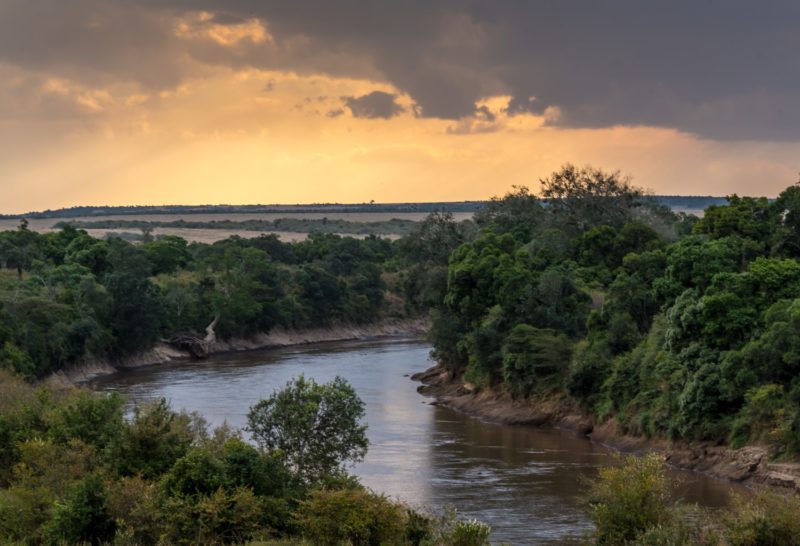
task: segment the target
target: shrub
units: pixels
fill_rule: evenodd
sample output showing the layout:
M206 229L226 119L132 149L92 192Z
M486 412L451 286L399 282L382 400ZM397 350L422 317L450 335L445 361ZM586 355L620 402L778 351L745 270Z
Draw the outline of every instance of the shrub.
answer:
M602 469L597 480L592 483L589 496L590 516L596 528L595 537L598 545L621 545L636 538L641 533L651 527L670 523L673 518L673 508L670 502L670 491L662 458L656 455L649 455L641 458L632 456L623 458L620 466Z
M486 524L474 519L468 519L466 520L455 520L443 534L439 542L448 546L489 546L490 527Z
M133 420L122 432L118 440L112 447L109 458L121 474L126 475L138 474L149 479L161 476L180 458L185 455L196 436L196 431L192 429L191 416L172 411L165 399L144 406L135 408Z
M392 502L387 497L362 489L344 489L339 491L321 490L315 491L307 501L302 502L296 514L296 519L303 536L314 544L325 545L347 543L357 546L397 545L405 543L408 516L403 506Z
M160 531L161 521L159 487L154 483L146 481L139 476L125 477L106 484L107 495L106 500L107 509L116 522L117 528L117 535L114 541L139 546L151 546L157 544Z
M728 543L732 546L791 546L800 543L800 501L797 497L788 495L784 496L762 492L747 501L741 497L735 497L732 510L725 514L724 523L728 538Z
M116 526L107 509L105 500L106 494L101 478L95 474L90 474L73 486L64 502L56 503L51 521L47 524L47 532L51 542L56 543L63 541L73 544L83 542L88 542L92 544L100 544L105 543L112 539L115 533Z
M739 413L733 423L731 435L731 444L735 447L740 447L748 442L774 444L783 443L785 430L787 426L787 419L785 394L782 386L773 384L767 384L752 389L746 393L746 404Z

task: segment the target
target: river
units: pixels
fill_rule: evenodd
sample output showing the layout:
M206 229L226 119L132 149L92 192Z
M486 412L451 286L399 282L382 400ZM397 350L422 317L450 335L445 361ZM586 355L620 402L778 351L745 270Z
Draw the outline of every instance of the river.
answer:
M348 379L365 403L370 447L366 460L352 469L366 486L415 506L436 509L455 507L462 516L473 517L492 525L492 543L529 544L561 544L577 542L592 527L581 503L586 478L596 475L597 468L614 463L612 451L567 431L490 424L432 404L418 393L408 375L431 367L428 344L412 340L341 342L215 356L204 361L178 363L134 369L98 379L92 384L97 390L121 392L134 404L164 397L174 408L200 412L213 426L226 422L239 428L245 425L248 408L300 373L324 383L338 375ZM674 471L670 475L679 482L683 498L710 507L725 505L731 485L694 473Z

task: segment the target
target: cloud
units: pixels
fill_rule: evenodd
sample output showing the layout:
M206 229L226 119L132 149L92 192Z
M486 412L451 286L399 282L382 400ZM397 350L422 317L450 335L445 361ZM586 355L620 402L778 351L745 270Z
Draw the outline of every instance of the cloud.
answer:
M397 95L381 91L374 91L370 93L359 97L351 96L342 97L344 104L351 112L353 116L357 118L376 119L389 119L405 111L404 107L396 102Z
M761 4L746 0L633 0L536 2L461 0L360 1L164 0L6 0L0 3L0 60L96 89L121 81L135 83L145 91L170 89L214 66L239 70L247 67L344 78L364 78L391 86L397 93L410 96L421 116L457 121L474 114L475 103L485 96L511 95L510 112L543 113L560 111L548 124L568 128L631 126L669 127L716 140L800 140L800 76L795 59L800 43L795 21L800 20L800 3L793 0L770 0ZM386 112L374 106L378 118Z
M263 23L256 18L242 19L226 15L222 15L201 11L180 18L174 25L174 32L177 37L189 40L207 40L224 47L235 47L244 42L248 42L252 44L259 44L272 42L272 37Z

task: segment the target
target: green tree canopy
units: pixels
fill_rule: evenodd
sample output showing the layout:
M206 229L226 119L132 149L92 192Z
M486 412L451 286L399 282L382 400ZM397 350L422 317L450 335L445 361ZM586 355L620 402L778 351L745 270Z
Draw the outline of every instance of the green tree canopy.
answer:
M362 460L367 450L366 425L360 423L365 414L364 404L347 381L339 376L327 384L320 384L301 375L287 382L285 387L253 406L248 415L248 428L257 444L264 450L280 450L290 466L302 477L311 483L342 475L347 464Z

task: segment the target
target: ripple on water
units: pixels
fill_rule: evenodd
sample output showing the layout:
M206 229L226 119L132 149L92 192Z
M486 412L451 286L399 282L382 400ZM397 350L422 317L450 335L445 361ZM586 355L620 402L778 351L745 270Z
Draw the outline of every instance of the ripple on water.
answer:
M438 509L454 505L462 515L487 522L493 528L493 541L514 544L574 544L592 527L579 500L585 489L580 478L595 475L597 467L611 462L609 451L568 432L496 425L478 421L442 407L428 404L416 391L417 384L403 376L428 369L430 345L413 342L347 342L213 357L201 363L177 363L138 369L96 380L97 389L125 394L134 404L166 396L176 409L200 412L213 426L227 421L234 426L244 426L249 407L300 373L324 383L339 374L350 382L366 403L370 448L365 461L353 469L366 486L417 506L428 506ZM698 494L690 498L701 503L720 492L720 484L692 474L689 487Z

